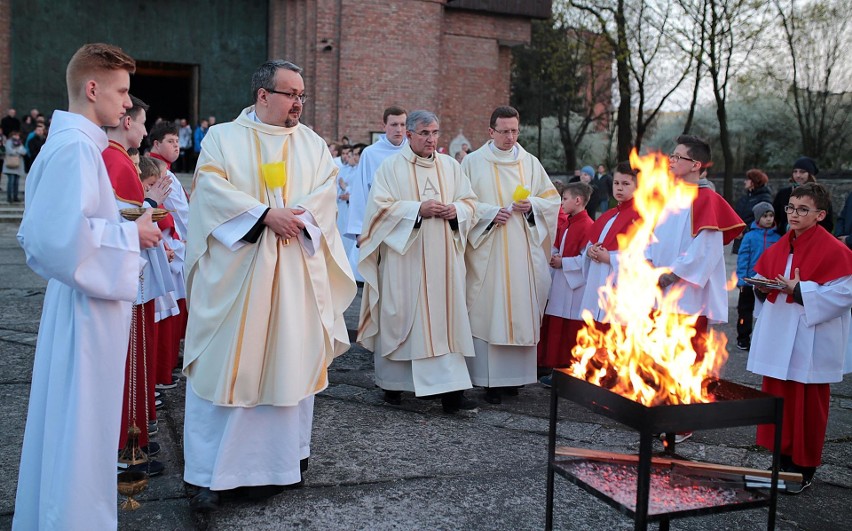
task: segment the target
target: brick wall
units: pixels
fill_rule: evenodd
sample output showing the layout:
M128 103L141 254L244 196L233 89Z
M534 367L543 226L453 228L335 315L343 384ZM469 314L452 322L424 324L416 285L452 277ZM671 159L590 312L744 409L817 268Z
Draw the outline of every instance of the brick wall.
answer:
M446 9L442 0L270 0L270 56L290 59L304 67L306 90L310 95L302 119L319 133L332 140L347 135L352 142L370 142L371 132L381 130L381 112L390 105L400 105L410 110L425 109L436 112L442 120L442 145L447 146L460 129L476 146L487 140L488 119L494 107L509 103L511 53L509 46L530 41L530 21L524 18Z
M11 77L12 73L11 64L11 0L0 0L0 115L5 116L7 108L16 105L11 100ZM24 115L19 112L19 117Z

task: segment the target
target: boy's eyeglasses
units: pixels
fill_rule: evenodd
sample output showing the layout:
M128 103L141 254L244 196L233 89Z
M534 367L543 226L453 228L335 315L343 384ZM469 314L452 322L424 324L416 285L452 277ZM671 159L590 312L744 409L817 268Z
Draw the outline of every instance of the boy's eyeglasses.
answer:
M796 208L789 204L784 207L784 212L791 215L794 211L798 215L804 217L808 216L812 212L819 212L823 210L821 209L812 210L805 207L800 207Z

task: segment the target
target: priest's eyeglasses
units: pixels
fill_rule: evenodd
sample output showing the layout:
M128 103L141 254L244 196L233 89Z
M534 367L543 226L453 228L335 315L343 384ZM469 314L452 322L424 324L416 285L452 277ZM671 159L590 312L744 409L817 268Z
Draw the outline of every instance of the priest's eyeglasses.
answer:
M520 131L519 129L512 129L500 130L494 129L494 131L498 134L502 136L511 136L516 137L519 135Z
M413 134L417 135L424 139L427 139L431 137L436 139L440 137L440 130L431 131L423 130L421 131L413 132Z
M823 210L821 209L812 210L805 207L800 207L796 208L789 204L784 207L784 212L791 215L794 211L798 215L804 217L808 216L812 211L817 213Z
M272 89L265 89L266 91L271 93L283 95L289 99L294 100L298 99L301 103L305 103L308 97L306 94L298 94L289 92L285 92Z

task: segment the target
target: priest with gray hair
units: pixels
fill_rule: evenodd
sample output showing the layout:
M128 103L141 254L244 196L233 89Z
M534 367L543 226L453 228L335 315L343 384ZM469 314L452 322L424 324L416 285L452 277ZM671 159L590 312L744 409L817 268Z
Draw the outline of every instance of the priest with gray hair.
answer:
M472 387L465 358L474 355L474 351L465 296L464 254L468 232L476 223L475 196L458 163L451 157L436 152L440 134L438 117L432 112L420 110L411 113L406 120L407 145L384 161L376 172L367 202L360 240L359 271L365 280L358 334L358 341L374 354L376 384L383 389L386 403L400 404L402 391L413 392L417 397L440 395L444 411L448 413L476 409L477 403L463 395L463 391Z

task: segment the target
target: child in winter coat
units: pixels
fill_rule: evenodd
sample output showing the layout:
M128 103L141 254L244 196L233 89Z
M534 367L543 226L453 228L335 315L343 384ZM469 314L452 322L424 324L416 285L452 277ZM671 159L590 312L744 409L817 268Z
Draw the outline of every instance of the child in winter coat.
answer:
M755 297L753 288L741 279L754 277L755 273L754 266L767 247L780 240L780 236L775 229L775 218L773 205L768 202L759 202L753 208L754 220L751 224L750 230L743 237L740 247L737 262L737 271L739 294L737 308L738 313L737 330L737 348L741 350L749 350L751 338Z

